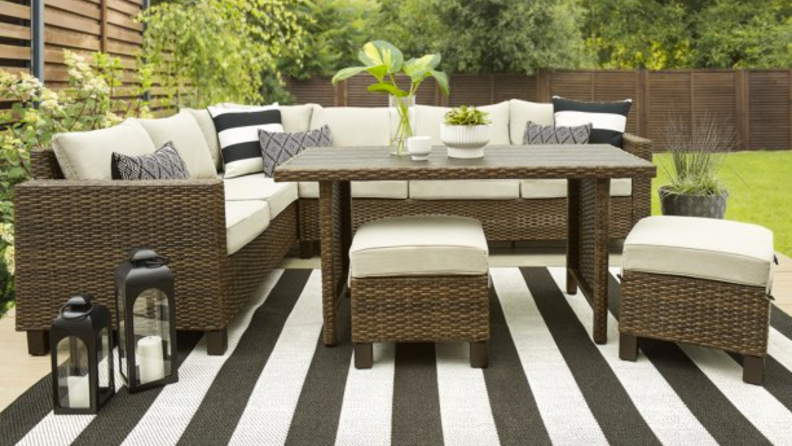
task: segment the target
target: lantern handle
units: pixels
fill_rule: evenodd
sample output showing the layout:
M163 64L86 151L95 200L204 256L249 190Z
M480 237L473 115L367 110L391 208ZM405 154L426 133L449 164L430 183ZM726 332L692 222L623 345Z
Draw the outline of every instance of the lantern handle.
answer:
M65 320L75 320L84 319L92 313L94 307L89 296L79 295L69 299L66 304L61 307L60 314ZM87 308L84 312L80 313L73 311L67 311L67 308L71 309L78 306L87 307Z
M143 266L149 268L155 268L167 265L169 262L169 257L161 256L154 251L149 249L132 249L129 253L129 260L136 266Z

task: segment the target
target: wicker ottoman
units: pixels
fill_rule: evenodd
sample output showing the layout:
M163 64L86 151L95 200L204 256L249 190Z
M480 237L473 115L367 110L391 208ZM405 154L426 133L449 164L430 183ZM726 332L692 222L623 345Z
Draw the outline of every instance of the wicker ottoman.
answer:
M488 351L486 343L490 336L489 307L488 247L481 224L475 219L449 216L422 216L389 218L366 223L357 230L350 250L352 338L355 348L355 368L370 368L373 362L372 342L427 342L460 341L470 342L470 365L479 368L488 366Z
M767 229L754 225L729 221L686 217L658 217L643 218L634 228L624 243L620 320L620 358L626 360L637 360L639 338L651 338L716 348L744 355L743 381L754 384L762 384L769 332L770 302L769 292L774 258L773 234Z

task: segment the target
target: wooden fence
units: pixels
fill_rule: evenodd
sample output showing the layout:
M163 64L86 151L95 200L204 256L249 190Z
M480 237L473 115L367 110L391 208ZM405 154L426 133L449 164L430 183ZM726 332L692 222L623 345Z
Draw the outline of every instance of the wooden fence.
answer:
M792 70L723 70L631 71L543 70L532 76L495 74L491 75L451 75L451 95L447 98L443 96L432 80L426 81L419 90L417 100L419 104L453 106L464 104L485 105L514 98L546 103L555 95L587 101L606 101L633 98L633 104L627 123L628 131L654 140L658 149L664 149L663 135L670 119L679 120L692 128L698 118L707 113L715 116L722 125L735 132L738 150L792 149ZM297 103L313 102L326 106L386 106L386 97L368 93L365 87L371 83L370 78L359 76L332 86L329 78L314 78L305 81L287 80L287 86Z
M131 92L135 82L136 56L142 41L143 25L133 19L147 6L148 0L0 0L0 68L13 72L29 72L43 80L49 88L62 89L68 85L68 75L63 56L64 49L88 56L99 51L120 59L123 70L121 97ZM0 108L7 108L10 103L0 103ZM156 106L158 101L154 99L152 105Z

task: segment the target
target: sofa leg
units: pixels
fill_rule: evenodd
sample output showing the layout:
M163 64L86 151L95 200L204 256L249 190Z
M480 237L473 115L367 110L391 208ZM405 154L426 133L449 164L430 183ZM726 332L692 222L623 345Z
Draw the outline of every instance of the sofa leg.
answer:
M743 381L747 383L758 385L762 385L764 376L764 357L751 356L745 355L743 359Z
M27 331L27 341L29 354L35 356L40 356L47 355L50 351L49 332L45 330L33 330L31 331Z
M619 355L620 359L630 361L636 361L638 356L638 337L630 334L621 333L620 336L619 351Z
M207 331L206 333L207 351L208 355L215 356L220 356L225 354L228 346L228 340L227 329L221 329L223 330L211 331Z
M373 343L354 343L354 361L356 369L368 369L372 368L373 364Z
M487 368L489 361L489 355L488 346L486 341L481 341L477 342L470 342L470 361L471 367L476 368Z
M300 258L305 259L309 259L313 257L314 245L313 241L300 241Z

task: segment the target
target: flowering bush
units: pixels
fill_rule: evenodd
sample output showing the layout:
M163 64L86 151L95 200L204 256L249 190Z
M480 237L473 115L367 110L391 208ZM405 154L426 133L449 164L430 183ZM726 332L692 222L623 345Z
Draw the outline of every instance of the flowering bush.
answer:
M16 75L0 70L0 97L14 102L12 109L0 111L0 293L0 314L4 306L4 302L13 292L14 257L13 188L30 177L30 152L49 146L53 135L57 133L91 130L110 127L122 121L125 117L149 115L148 104L143 98L143 93L150 88L151 69L144 64L137 74L137 84L133 87L122 87L123 70L118 59L99 53L94 54L90 63L82 55L64 50L64 57L69 77L69 86L57 92L46 87L37 79L26 73ZM120 100L115 96L123 96L131 99Z

